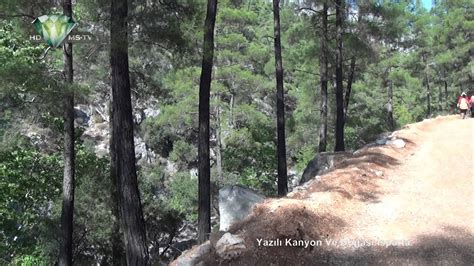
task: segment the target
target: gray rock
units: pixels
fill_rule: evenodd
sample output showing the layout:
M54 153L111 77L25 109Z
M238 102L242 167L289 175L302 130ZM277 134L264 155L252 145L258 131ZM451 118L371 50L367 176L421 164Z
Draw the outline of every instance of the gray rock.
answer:
M386 132L384 133L382 133L378 135L375 141L375 144L378 145L385 145L391 138L391 137L390 133Z
M232 186L227 186L219 190L219 202L220 224L220 231L227 231L231 224L244 219L249 213L251 209L255 204L264 200L264 197L244 187L236 185L230 185Z
M290 192L294 190L300 183L301 177L301 173L299 173L293 170L289 170L288 173L288 189Z
M385 145L387 143L388 139L386 138L380 138L376 139L375 143L378 145Z
M218 240L215 247L216 251L216 254L221 258L225 260L230 260L239 256L246 248L245 244L243 239L236 235L233 235L229 233L226 233Z
M145 163L152 163L156 161L156 154L147 146L145 141L140 137L136 137L134 138L135 148L135 155L137 160L137 164L139 165L143 165Z
M74 108L74 116L75 122L81 126L88 126L89 124L90 119L90 115L84 110L78 108Z
M179 256L185 252L185 251L190 249L191 248L195 245L196 245L196 240L194 239L189 239L187 240L181 241L174 243L168 250L169 255L170 253L170 257L175 258Z
M160 113L160 109L148 108L144 109L143 111L145 115L144 119L152 117L155 117L159 115Z
M193 266L199 263L200 263L204 256L205 256L211 252L211 246L210 241L206 241L206 242L185 253L176 260L176 265L181 266Z
M401 139L393 139L395 140L391 140L387 142L387 145L390 145L400 149L405 147L406 145L405 141Z
M349 152L324 152L322 153L318 153L313 160L310 161L304 171L301 179L300 184L302 184L314 178L319 175L323 174L326 171L332 168L336 165L353 156L353 154Z

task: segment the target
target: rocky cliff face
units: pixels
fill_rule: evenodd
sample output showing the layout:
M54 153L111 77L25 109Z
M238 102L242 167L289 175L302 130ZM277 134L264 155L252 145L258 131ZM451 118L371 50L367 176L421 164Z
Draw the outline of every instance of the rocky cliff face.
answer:
M101 157L106 156L109 151L110 132L109 123L109 110L107 105L88 105L80 104L75 107L75 118L76 126L84 129L81 139L88 145L93 147L97 155ZM140 134L135 134L134 143L135 141L135 151L137 162L137 164L152 163L159 161L165 165L170 172L175 172L176 170L172 162L159 157L153 150L149 148L143 139L138 135ZM135 108L134 113L134 121L136 133L140 130L140 126L147 118L159 116L160 112L157 106L153 104L145 108Z

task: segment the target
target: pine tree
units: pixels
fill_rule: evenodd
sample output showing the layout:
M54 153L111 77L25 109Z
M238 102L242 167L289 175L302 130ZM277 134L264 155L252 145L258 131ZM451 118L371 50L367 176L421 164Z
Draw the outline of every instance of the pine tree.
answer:
M321 19L322 23L320 30L320 50L320 92L321 96L320 103L320 118L319 139L318 152L325 152L327 148L327 132L328 110L328 6L327 2L323 2L323 8L321 12Z
M61 237L60 244L59 265L72 265L73 243L74 200L75 180L75 167L74 126L74 93L70 86L73 82L73 55L72 44L65 42L63 55L64 65L64 75L66 84L69 85L68 89L64 97L64 162L63 189L62 211L61 218ZM73 14L71 0L65 0L63 3L63 14L71 18Z
M284 97L283 74L283 68L281 52L280 22L280 13L279 0L273 0L274 28L275 70L276 80L277 116L277 143L278 175L278 196L284 196L288 192L287 177L286 148L285 135L285 112Z
M199 144L198 148L199 164L199 172L198 217L198 242L202 243L209 239L209 235L211 231L210 218L210 158L209 147L210 107L210 96L214 48L214 32L217 10L217 0L208 0L206 17L204 29L203 53L199 93Z
M336 60L335 64L336 68L336 89L335 93L336 97L336 121L335 144L335 151L345 151L344 138L344 103L343 72L343 33L344 11L344 0L335 0L336 18Z
M128 42L127 27L128 5L127 0L113 0L111 4L111 26L110 30L111 42L111 47L110 54L111 58L112 94L112 128L112 140L113 163L116 163L112 168L116 175L120 210L121 225L124 236L127 265L148 265L148 252L146 242L146 234L141 202L138 189L137 174L135 162L134 139L130 84L128 54Z

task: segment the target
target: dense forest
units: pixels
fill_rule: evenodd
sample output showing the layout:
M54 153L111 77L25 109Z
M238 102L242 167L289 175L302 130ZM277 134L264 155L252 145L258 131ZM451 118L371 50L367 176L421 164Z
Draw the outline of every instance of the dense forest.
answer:
M204 242L217 227L218 210L216 197L219 189L230 184L239 184L271 197L284 196L312 158L319 152L354 150L376 139L378 135L430 117L456 112L456 97L463 91L471 91L474 79L474 3L469 0L436 0L426 7L421 0L272 0L175 0L149 1L143 0L53 1L1 0L0 9L0 265L94 265L143 265L169 261L181 252L172 245L187 241ZM32 20L44 14L66 14L78 23L73 32L89 32L95 37L93 42L65 43L57 48L50 48L47 43L30 41L29 36L34 30Z

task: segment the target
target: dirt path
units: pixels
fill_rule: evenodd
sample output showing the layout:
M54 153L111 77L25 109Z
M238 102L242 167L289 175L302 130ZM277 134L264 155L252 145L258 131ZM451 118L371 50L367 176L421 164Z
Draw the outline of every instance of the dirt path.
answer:
M207 265L474 265L474 119L460 120L458 116L449 116L424 121L407 127L394 133L399 138L404 139L407 145L401 149L386 145L365 148L317 180L310 181L298 190L281 199L269 199L257 205L246 219L232 226L230 232L244 237L246 249L237 257L229 261L223 260L212 251L205 261ZM314 241L314 246L294 246L284 244L287 239L302 241ZM258 245L257 239L270 240L281 240L282 245L272 247Z
M367 204L352 226L352 236L358 239L377 240L394 243L398 246L380 252L376 262L419 264L429 264L436 263L453 265L474 264L474 153L468 151L474 151L474 120L445 119L433 123L427 127L414 154L400 166L393 169L384 185L386 190L392 191L379 198L379 202ZM409 243L410 247L401 247L405 243ZM460 149L466 151L461 156ZM365 260L358 255L361 262Z

